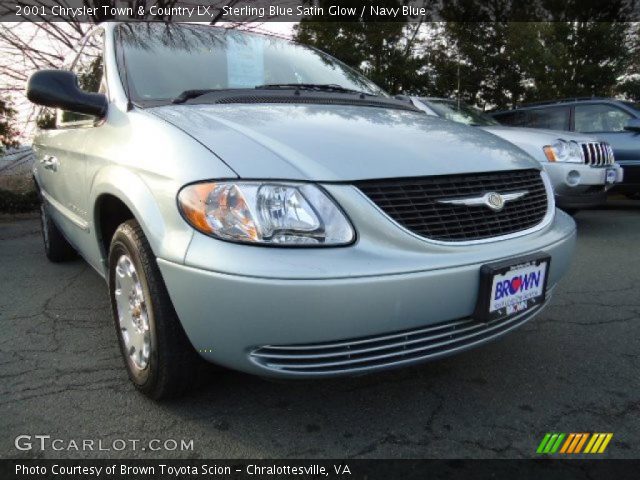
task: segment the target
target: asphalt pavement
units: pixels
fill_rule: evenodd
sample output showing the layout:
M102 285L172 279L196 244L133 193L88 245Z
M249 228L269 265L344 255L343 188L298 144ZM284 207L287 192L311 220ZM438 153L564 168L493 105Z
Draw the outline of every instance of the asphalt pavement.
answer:
M137 393L129 383L117 349L104 282L82 259L65 264L50 264L43 255L38 220L32 216L0 218L0 458L292 458L512 458L535 457L538 444L546 432L612 432L614 437L603 456L617 458L640 458L640 202L620 200L601 210L580 212L576 217L579 231L578 247L571 271L558 288L548 309L524 327L489 345L428 364L370 376L307 382L274 382L231 371L211 369L200 386L185 398L157 404ZM149 439L157 449L167 440L169 450L152 451ZM49 435L43 451L36 435ZM82 441L93 441L93 450L82 448Z

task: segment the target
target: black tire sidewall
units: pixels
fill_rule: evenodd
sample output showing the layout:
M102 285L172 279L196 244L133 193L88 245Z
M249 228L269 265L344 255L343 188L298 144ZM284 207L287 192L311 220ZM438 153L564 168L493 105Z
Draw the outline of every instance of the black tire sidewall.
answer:
M112 241L109 256L109 293L113 316L114 325L118 339L119 347L131 381L141 390L151 390L157 381L158 369L158 348L154 301L150 291L147 277L149 273L140 260L139 248L147 248L131 236L131 228L124 228L117 231ZM150 335L150 356L148 365L145 369L139 370L132 365L125 351L124 341L120 332L118 313L115 295L115 268L118 260L122 254L128 255L134 263L142 287L149 321Z
M46 205L43 200L40 205L40 220L42 232L42 238L45 251L46 255L49 256L51 252L51 247L50 243L51 235L51 221L48 214Z
M42 232L42 237L44 249L47 258L52 262L57 263L75 259L77 256L77 252L62 233L51 216L50 211L50 207L46 201L42 198L40 208L40 220Z

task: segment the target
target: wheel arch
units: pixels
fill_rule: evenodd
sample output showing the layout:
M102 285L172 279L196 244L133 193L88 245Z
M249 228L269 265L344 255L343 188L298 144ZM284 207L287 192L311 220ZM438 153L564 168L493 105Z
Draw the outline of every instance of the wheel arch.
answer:
M157 257L163 250L162 242L165 235L165 221L161 213L156 200L151 191L139 176L123 168L116 168L100 174L96 177L91 190L92 217L96 242L97 240L103 265L105 265L112 236L119 225L129 219L135 219L139 224L148 240L152 250Z
M104 259L107 257L111 240L118 226L128 220L133 219L138 220L126 203L122 201L119 197L111 193L104 193L97 197L94 207L94 221L96 237L99 243L101 255Z

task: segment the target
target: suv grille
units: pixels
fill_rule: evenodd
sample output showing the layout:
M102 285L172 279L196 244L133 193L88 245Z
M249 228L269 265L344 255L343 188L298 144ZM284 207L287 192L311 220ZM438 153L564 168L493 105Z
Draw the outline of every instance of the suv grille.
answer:
M417 234L431 239L443 241L471 241L501 236L529 229L541 223L547 213L548 200L545 186L539 170L518 170L497 172L379 180L356 182L356 186L382 210L400 225ZM502 194L525 191L526 195L505 203L502 210L494 211L486 205L459 205L439 203L440 200L475 198L491 192Z
M581 143L582 150L584 155L585 164L593 166L599 166L612 165L614 162L614 157L613 150L607 142L590 142L586 143Z

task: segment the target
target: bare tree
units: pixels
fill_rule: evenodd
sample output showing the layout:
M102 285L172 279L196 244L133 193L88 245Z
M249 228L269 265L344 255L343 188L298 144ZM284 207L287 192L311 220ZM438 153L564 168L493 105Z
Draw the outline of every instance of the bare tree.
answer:
M60 68L74 47L91 27L90 23L69 24L65 23L24 22L26 23L0 23L0 93L7 97L12 99L17 110L23 113L27 113L25 120L30 123L34 117L34 109L28 107L28 103L23 94L26 82L30 74L36 70L50 68Z

